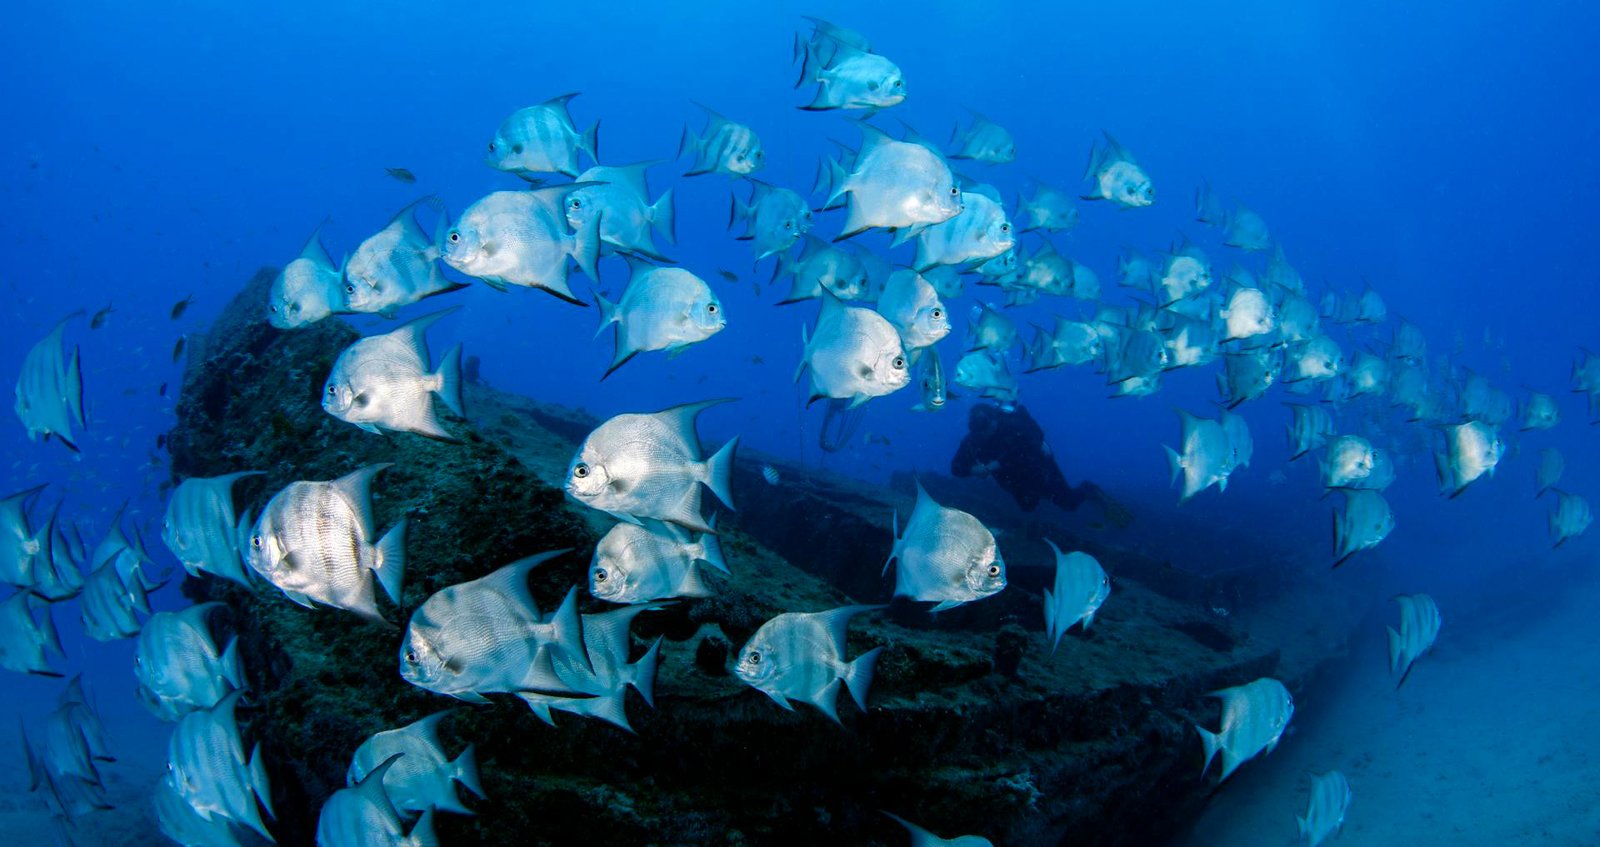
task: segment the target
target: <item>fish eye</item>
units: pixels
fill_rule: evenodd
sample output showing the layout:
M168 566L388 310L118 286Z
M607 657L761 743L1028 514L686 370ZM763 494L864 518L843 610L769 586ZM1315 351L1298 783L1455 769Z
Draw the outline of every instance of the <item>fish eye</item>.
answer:
M329 384L326 390L328 395L332 396L336 394L336 386Z
M1008 233L1011 231L1011 227L1009 223L1003 223L1000 228L1001 233Z
M607 581L608 575L604 569L596 568L593 574L593 578L596 583L603 583Z
M943 310L938 308L934 308L931 313L931 317L936 320L942 318L944 315Z
M489 152L496 152L496 144L491 141L488 145Z
M580 463L573 468L573 476L580 479L585 478L589 475L590 470L588 464Z
M417 663L418 659L415 649L406 651L405 657L406 661L413 664Z
M991 577L999 576L1001 570L998 565L989 565L988 572Z
M903 369L905 366L905 361L904 357L896 356L892 362L892 366L896 369Z
M451 243L458 243L460 240L460 235L459 231L452 230L449 234L448 238Z
M784 221L784 228L787 230L792 229L794 225L792 221Z
M346 292L350 294L354 294L356 289L354 284L346 282L345 287Z
M750 664L760 664L762 657L760 651L752 651L747 657Z
M952 197L959 196L960 192L959 187L951 186L950 193Z
M581 199L574 197L569 201L571 208L576 209L580 209L582 206Z
M258 550L262 548L264 543L262 535L257 534L252 536L251 541L252 547Z
M903 80L898 79L893 82L894 87L898 88L903 87Z
M712 303L707 305L708 312L714 314L718 312L718 307L716 303Z

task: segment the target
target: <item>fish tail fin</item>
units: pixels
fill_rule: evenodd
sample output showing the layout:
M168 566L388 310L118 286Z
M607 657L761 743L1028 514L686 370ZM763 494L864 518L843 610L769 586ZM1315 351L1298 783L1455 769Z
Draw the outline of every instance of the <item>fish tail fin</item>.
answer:
M552 623L555 636L555 644L571 653L587 666L589 662L583 640L581 621L576 604L576 590L570 588L561 605L552 616ZM588 672L593 672L591 667Z
M719 536L712 534L704 534L701 539L702 549L700 560L714 568L726 574L732 574L726 563ZM712 525L714 529L715 519L713 516Z
M882 570L879 576L886 576L889 568L899 553L900 543L900 533L898 527L898 509L892 510L891 524L892 544L891 551L886 560Z
M597 287L591 287L591 293L596 301L600 316L600 321L595 334L596 339L611 325L620 322L616 303L609 301Z
M631 666L632 677L629 682L651 708L654 709L653 688L656 676L662 638L658 637L644 655Z
M809 363L810 347L810 341L807 327L803 323L801 327L802 339L802 357L794 373L793 381L797 384Z
M576 232L571 244L570 254L582 272L592 280L599 282L597 266L601 245L600 229L601 215L596 215L589 218L581 228Z
M1183 464L1182 457L1175 450L1168 446L1162 445L1165 451L1169 462L1170 474L1169 486L1176 483L1183 470Z
M80 428L86 429L87 425L82 402L83 384L79 348L76 344L66 369L66 398L70 412Z
M677 241L675 227L675 208L672 189L668 188L649 208L649 217L652 225L657 233L670 245L677 246Z
M868 708L867 699L877 660L884 649L880 646L866 652L848 664L842 677L844 684L861 710L865 712Z
M738 436L734 436L713 454L706 462L705 483L722 503L730 510L734 509L731 491L731 478Z
M462 346L458 344L448 351L441 361L435 375L439 381L439 387L435 392L450 410L459 416L465 417L461 391L461 368Z
M261 806L271 818L276 819L276 815L272 805L270 786L267 773L261 758L261 749L258 742L253 749L248 764L248 774L249 786L258 799Z
M65 658L58 630L54 622L51 607L47 604L43 609L43 616L39 628L40 637L44 647L52 651L58 656Z
M841 199L848 189L846 187L848 176L840 162L836 159L830 158L827 163L828 172L827 181L829 193L824 207L831 207L836 201Z
M384 591L397 606L401 603L405 564L405 548L406 520L402 519L378 541L373 571Z
M481 782L477 760L475 745L470 743L463 751L451 764L451 776L475 795L481 798L486 798Z
M1402 647L1402 641L1399 633L1391 627L1386 627L1388 638L1388 650L1390 671L1391 675L1395 673L1398 668L1399 659Z
M1046 638L1052 641L1051 648L1051 654L1053 656L1059 644L1059 634L1056 628L1055 618L1056 614L1054 594L1050 588L1044 588L1043 593L1044 602L1043 607Z
M601 122L598 120L581 135L579 143L579 150L587 153L593 162L598 163L598 130Z
M430 808L424 812L402 843L407 847L439 847L440 843L434 828L434 810Z
M1301 838L1305 838L1308 833L1306 817L1296 815L1296 819L1298 836Z
M235 689L241 689L245 687L241 663L238 650L238 637L234 637L229 640L220 657L219 666L220 675Z
M693 153L697 161L700 148L700 143L699 138L695 135L687 124L685 124L680 140L677 152L676 158L680 159L684 158L686 152Z
M1199 726L1194 726L1202 741L1204 752L1204 761L1201 775L1203 778L1221 746L1221 742L1218 735L1210 732Z

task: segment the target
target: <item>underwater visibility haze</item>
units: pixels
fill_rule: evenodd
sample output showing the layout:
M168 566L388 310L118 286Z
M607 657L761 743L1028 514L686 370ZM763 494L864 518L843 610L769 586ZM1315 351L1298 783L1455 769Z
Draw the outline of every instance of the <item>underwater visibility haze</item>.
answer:
M218 845L1354 845L1600 844L1591 497L1598 497L1600 116L1586 104L1600 78L1592 4L1182 3L385 4L20 4L0 31L12 118L0 140L5 312L0 361L16 379L15 417L0 435L0 665L14 742L0 746L0 831L20 844Z

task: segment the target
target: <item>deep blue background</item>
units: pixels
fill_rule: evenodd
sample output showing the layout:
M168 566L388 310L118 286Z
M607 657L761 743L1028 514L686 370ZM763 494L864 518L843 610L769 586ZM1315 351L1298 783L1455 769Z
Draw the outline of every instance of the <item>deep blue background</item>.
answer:
M1567 455L1566 487L1600 499L1583 399L1565 391L1576 346L1594 343L1600 132L1592 44L1600 9L1587 3L1463 3L1418 10L1384 2L1262 2L990 3L706 3L687 15L678 4L211 4L14 3L0 32L8 120L0 138L0 243L7 243L0 362L12 367L63 313L115 304L105 329L74 323L68 337L82 345L91 427L79 460L55 444L29 444L16 423L0 428L6 491L49 480L93 541L125 498L158 554L156 483L167 474L153 439L171 423L172 344L182 331L200 331L258 266L287 262L320 221L336 258L421 194L438 194L457 213L481 194L521 183L482 164L483 146L505 113L570 90L579 127L599 119L602 162L672 159L683 124L701 125L696 100L755 127L767 145L765 180L806 192L830 137L854 144L860 135L846 118L797 111L810 92L792 90L791 38L811 13L859 30L905 70L910 99L889 112L939 140L974 107L1013 131L1020 155L1014 166L963 168L1013 194L1033 177L1077 193L1088 148L1103 127L1115 133L1156 180L1157 206L1131 213L1082 203L1082 224L1056 245L1097 272L1115 303L1115 257L1125 244L1153 254L1185 233L1206 247L1221 272L1237 258L1193 222L1191 194L1201 179L1260 212L1314 290L1372 285L1428 335L1431 354L1451 352L1515 395L1526 385L1558 394L1566 420L1556 432L1523 438L1496 478L1447 503L1435 494L1429 457L1413 456L1390 494L1400 525L1378 554L1353 563L1399 590L1470 593L1481 576L1512 566L1578 567L1595 549L1588 538L1549 553L1542 504L1530 499L1535 448L1557 444ZM464 338L492 384L607 415L716 396L744 398L703 417L708 442L738 433L748 446L816 461L817 409L804 414L790 378L813 306L772 307L768 262L752 273L749 248L725 232L730 180L676 177L683 166L666 164L651 173L652 190L676 189L680 246L668 252L720 289L731 322L724 332L673 361L642 355L602 384L610 338L591 339L597 315L536 292L473 288L451 298L468 307L433 330L436 351ZM1109 401L1101 379L1084 369L1023 377L1023 396L1075 478L1092 477L1133 502L1141 517L1121 540L1167 552L1180 566L1215 567L1253 554L1252 538L1319 562L1327 554L1327 508L1308 462L1269 482L1283 462L1281 391L1241 408L1256 434L1257 458L1228 488L1176 509L1159 444L1177 439L1174 406L1208 409L1215 369L1174 374L1156 397ZM866 429L891 437L830 464L878 480L895 468L942 469L964 429L965 401L939 415L911 415L909 391L871 403ZM131 645L83 642L72 605L56 611L75 666L88 668L104 699L131 702ZM968 308L996 294L968 286L944 360L953 369ZM58 686L8 678L30 713ZM1087 317L1087 304L1048 301L1027 314ZM621 262L606 260L601 275L614 296L626 279ZM167 319L171 303L193 292L196 304L180 322ZM416 186L387 179L385 166L413 169ZM837 234L839 213L818 216L817 235Z

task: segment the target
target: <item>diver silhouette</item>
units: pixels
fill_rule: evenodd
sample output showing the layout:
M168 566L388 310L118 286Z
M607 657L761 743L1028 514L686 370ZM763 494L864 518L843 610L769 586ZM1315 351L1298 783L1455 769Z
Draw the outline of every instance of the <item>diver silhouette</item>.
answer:
M972 407L969 417L968 430L952 460L951 473L958 477L989 476L1015 499L1022 511L1033 511L1041 501L1048 501L1065 510L1075 510L1089 499L1099 504L1108 521L1120 527L1131 522L1133 514L1092 481L1073 486L1067 482L1039 425L1019 403L1009 412L992 404L983 403Z

